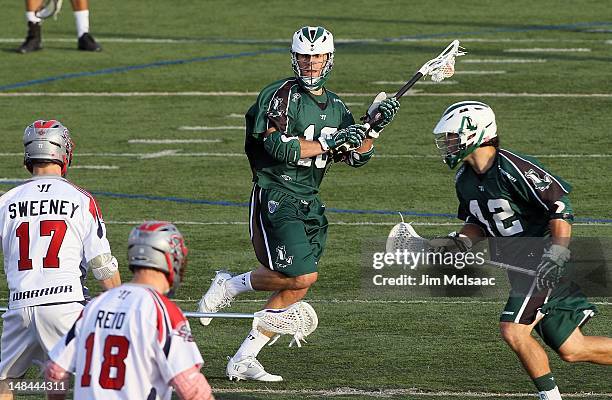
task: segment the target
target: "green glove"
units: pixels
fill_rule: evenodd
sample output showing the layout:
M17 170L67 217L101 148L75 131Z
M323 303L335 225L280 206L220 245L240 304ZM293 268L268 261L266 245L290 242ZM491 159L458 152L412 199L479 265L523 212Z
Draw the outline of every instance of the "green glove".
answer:
M331 151L332 153L342 151L349 151L360 147L366 136L366 126L359 124L354 124L337 131L330 136L320 136L319 141L322 147L326 151Z
M554 244L544 251L541 261L536 270L536 287L538 291L549 289L554 289L559 283L561 279L565 274L565 264L570 258L570 250L563 246Z

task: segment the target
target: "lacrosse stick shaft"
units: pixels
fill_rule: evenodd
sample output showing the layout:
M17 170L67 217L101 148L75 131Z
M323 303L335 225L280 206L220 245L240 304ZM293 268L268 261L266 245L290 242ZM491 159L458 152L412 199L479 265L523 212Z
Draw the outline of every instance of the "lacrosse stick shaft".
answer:
M242 319L253 319L255 314L241 313L215 313L193 312L184 312L185 317L190 318L219 318ZM8 307L0 307L0 312L4 312L8 311Z
M486 263L496 267L504 269L510 271L519 273L530 276L536 276L536 271L508 264L488 260Z

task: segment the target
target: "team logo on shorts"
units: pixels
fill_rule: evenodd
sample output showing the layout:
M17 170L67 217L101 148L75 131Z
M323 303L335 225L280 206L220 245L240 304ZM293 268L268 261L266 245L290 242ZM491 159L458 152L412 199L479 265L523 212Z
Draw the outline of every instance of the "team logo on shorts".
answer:
M281 269L287 267L291 265L293 260L293 256L288 256L284 245L280 246L277 246L276 250L276 254L277 256L275 262L276 267Z
M535 188L541 191L547 190L550 186L552 184L551 177L547 174L545 175L543 179L532 169L531 169L525 173L525 176L531 180L534 184Z
M268 209L270 214L274 213L277 210L279 203L275 201L271 200L269 201L268 202Z

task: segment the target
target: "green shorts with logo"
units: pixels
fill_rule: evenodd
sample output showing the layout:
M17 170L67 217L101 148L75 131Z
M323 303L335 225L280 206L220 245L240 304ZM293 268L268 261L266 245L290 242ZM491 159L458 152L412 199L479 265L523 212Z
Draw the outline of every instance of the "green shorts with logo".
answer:
M539 312L545 315L535 327L536 331L545 343L554 350L558 350L576 328L583 326L597 311L596 306L589 302L578 286L572 283L560 285L551 292L547 291L540 293L535 293L535 282L531 288L528 292L512 292L500 317L500 322L511 322L529 325L537 318Z
M251 195L250 210L250 236L257 257L260 263L270 269L291 277L317 272L317 265L325 246L327 235L328 221L324 215L325 207L317 197L309 201L297 198L286 193L273 189L263 189L255 184Z

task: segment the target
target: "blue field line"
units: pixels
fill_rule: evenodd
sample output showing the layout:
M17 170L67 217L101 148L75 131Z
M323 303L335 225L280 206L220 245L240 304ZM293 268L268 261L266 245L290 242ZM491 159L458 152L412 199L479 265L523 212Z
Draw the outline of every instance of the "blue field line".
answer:
M71 73L45 78L21 82L0 86L0 91L4 91L19 88L57 81L77 78L119 73L159 67L210 61L225 59L232 59L246 57L256 56L264 54L284 52L288 52L287 48L274 48L265 50L246 52L199 57L188 59L184 59L161 61L151 63L127 66L108 68L95 71Z
M143 64L110 68L94 71L64 74L56 76L26 81L0 86L0 91L4 91L58 81L86 77L127 72L137 70L207 61L255 56L265 54L284 52L289 50L286 48L273 48L264 50L212 56L198 57L189 59L169 60ZM504 32L523 32L547 30L555 30L580 28L612 25L612 22L586 22L582 23L537 26L537 25L519 28L502 28L464 32L450 32L434 34L425 34L401 36L394 38L384 38L383 41L394 41L404 39L423 39L453 36L479 35L484 34Z
M96 196L129 199L170 202L188 204L195 204L219 206L230 207L249 207L249 202L238 202L197 199L186 198L136 194L118 193L102 191L91 191L90 193ZM397 215L400 213L405 216L424 217L456 218L456 214L423 212L406 210L405 211L381 210L342 209L338 208L327 208L327 212L347 214L374 215ZM612 223L612 219L592 218L577 218L575 222L596 223ZM12 181L6 180L0 182L0 184L7 185L19 185L24 181Z

